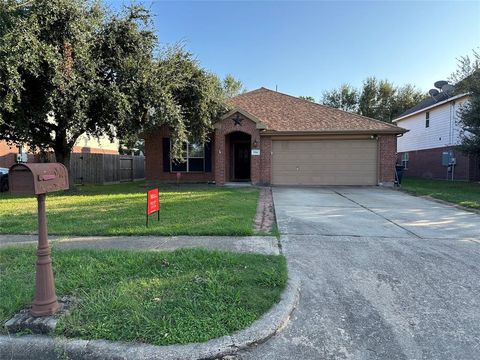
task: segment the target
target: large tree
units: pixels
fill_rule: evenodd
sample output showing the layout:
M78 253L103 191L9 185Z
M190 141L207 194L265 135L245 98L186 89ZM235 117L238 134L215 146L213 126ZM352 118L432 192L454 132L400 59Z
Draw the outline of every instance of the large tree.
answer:
M149 12L138 6L126 7L118 14L110 14L99 3L86 0L33 0L29 1L7 0L0 3L0 138L12 143L25 144L36 150L53 150L57 160L68 166L72 148L81 134L97 137L103 135L129 140L137 137L139 133L164 124L169 126L175 139L174 155L179 153L180 142L190 137L204 140L211 127L211 117L221 109L221 87L216 77L201 69L191 55L179 48L159 52Z
M141 117L125 123L122 132L123 136L121 142L122 152L130 153L143 149L143 140L139 139L140 135L165 124L170 127L172 141L172 156L180 158L182 154L182 144L186 141L202 142L208 139L212 129L212 121L227 110L224 102L227 97L225 90L225 82L221 82L217 76L201 68L191 53L187 52L180 46L173 46L162 50L154 63L153 75L148 91L156 96L150 103L151 107L147 113L147 117ZM150 94L142 94L141 100L148 99Z
M392 105L391 116L393 119L401 114L410 108L416 105L427 97L427 95L419 90L413 84L407 84L402 86L396 87L396 90L393 103Z
M460 149L466 153L474 155L480 156L480 53L474 50L471 58L469 55L459 58L459 65L457 70L451 77L451 81L456 83L456 93L469 93L469 100L461 106L458 113L459 117L459 123L462 129Z
M300 99L312 102L315 102L315 98L311 96L299 96Z
M130 116L141 116L141 104L135 101L143 79L148 76L155 40L153 33L146 28L148 17L142 9L131 8L124 15L108 17L100 5L78 0L55 0L51 1L8 1L2 5L2 17L7 18L10 25L3 28L0 37L0 94L2 102L0 111L3 122L0 129L0 137L12 142L27 144L33 149L52 149L58 161L68 165L71 149L80 135L86 133L93 136L106 135L115 136L116 127Z
M360 90L345 83L337 89L328 90L323 93L322 104L341 109L346 111L355 112L365 116L388 122L390 122L396 117L425 98L425 95L413 86L409 84L399 87L387 80L379 80L373 76L365 79Z
M348 84L342 84L339 89L335 89L324 91L322 97L322 104L344 110L344 111L355 112L358 110L358 101L359 97L358 90Z
M364 81L359 100L359 114L384 121L389 122L397 115L393 112L396 101L396 94L397 90L391 82L387 80L378 80L374 77L369 77Z
M173 102L178 105L181 116L177 125L171 128L173 135L173 156L180 156L182 143L188 140L203 142L207 139L212 129L212 121L227 110L224 104L225 96L224 87L217 76L201 68L191 54L175 46L167 51L158 62L158 73L161 78L160 85L167 90ZM158 123L147 123L146 131L153 127L157 127Z
M232 75L231 74L227 74L223 80L222 83L223 92L225 97L227 98L231 98L241 94L245 92L246 90L241 80L237 79Z

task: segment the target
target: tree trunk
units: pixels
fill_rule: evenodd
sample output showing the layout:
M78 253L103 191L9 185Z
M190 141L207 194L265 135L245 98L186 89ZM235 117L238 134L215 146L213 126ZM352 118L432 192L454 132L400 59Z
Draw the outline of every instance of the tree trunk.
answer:
M63 149L54 149L56 162L63 164L67 169L69 178L69 186L70 190L74 189L74 182L73 175L71 171L70 163L71 155L71 150Z

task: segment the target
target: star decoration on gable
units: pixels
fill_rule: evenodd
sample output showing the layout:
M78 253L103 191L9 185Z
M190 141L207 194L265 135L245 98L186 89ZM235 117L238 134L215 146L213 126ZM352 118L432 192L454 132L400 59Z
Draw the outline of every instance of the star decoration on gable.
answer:
M233 119L235 127L236 126L242 126L241 121L242 123L243 118L237 113Z

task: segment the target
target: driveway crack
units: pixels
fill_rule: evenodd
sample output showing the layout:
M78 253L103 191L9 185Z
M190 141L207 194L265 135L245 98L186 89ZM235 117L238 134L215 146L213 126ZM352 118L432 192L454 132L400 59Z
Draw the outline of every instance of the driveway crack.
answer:
M405 231L410 234L419 239L423 238L412 231L402 226L382 215L354 200L343 194L342 194L334 189L331 190L336 193L338 195L350 201L364 209L378 216L391 223Z

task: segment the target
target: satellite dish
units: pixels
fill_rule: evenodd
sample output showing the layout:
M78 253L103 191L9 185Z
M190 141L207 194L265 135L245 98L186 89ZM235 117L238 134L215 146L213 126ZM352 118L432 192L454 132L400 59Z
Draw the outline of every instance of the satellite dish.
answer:
M448 83L447 81L441 80L440 81L436 81L434 84L435 87L439 89L442 89L442 86L449 84Z
M441 88L442 92L449 94L452 94L453 93L455 89L454 86L447 83L448 84L443 85Z
M433 89L429 90L429 92L430 96L434 97L439 94L439 91L436 89Z

